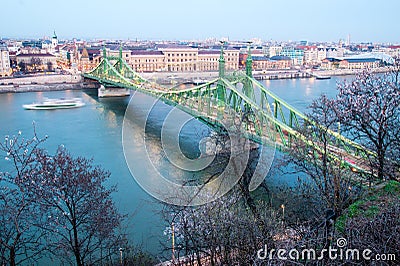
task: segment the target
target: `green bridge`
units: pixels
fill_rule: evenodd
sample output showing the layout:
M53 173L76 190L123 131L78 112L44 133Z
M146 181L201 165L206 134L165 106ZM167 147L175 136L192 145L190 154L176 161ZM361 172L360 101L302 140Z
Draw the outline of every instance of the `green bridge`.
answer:
M284 150L292 145L294 139L302 140L305 144L311 146L314 151L314 157L324 154L317 136L304 136L298 129L305 126L322 129L326 128L309 118L266 88L252 76L252 60L250 47L248 51L245 71L234 72L229 74L225 73L225 60L222 46L219 61L219 77L201 85L183 89L175 88L167 88L145 79L132 69L122 57L122 46L117 57L108 56L103 48L103 60L92 70L83 74L84 78L95 80L107 87L117 87L131 89L157 98L168 105L176 107L189 114L218 132L224 131L224 126L230 123L240 127L241 134L247 138L263 145L269 145L272 141L279 148ZM365 163L366 153L365 149L358 144L332 130L326 129L330 143L327 156L343 165L361 172L367 172Z

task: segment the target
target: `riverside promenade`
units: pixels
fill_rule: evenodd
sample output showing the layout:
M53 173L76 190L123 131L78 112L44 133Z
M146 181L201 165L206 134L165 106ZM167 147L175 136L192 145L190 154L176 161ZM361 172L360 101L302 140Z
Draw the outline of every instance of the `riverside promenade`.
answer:
M43 91L56 91L60 90L81 89L82 87L82 78L80 74L43 74L39 75L29 75L18 77L8 77L0 79L0 93L20 92Z

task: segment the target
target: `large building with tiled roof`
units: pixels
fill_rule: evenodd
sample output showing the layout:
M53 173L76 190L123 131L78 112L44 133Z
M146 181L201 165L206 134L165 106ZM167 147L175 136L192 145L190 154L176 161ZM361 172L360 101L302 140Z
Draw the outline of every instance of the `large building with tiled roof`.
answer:
M372 57L358 57L338 58L328 57L322 61L321 68L330 70L335 69L371 69L379 67L381 64L382 60Z
M48 53L21 53L16 55L17 61L18 66L24 65L28 71L29 70L33 71L54 70L57 66L57 58L55 55Z
M220 50L214 49L200 49L196 47L192 47L183 45L169 44L160 44L155 49L147 50L143 50L134 49L123 54L123 57L133 69L139 72L154 72L158 71L177 72L210 71L218 71L219 64ZM228 47L224 50L225 66L227 70L237 70L239 61L239 50ZM118 56L119 51L115 49L107 52L110 55Z
M165 70L165 57L162 51L154 50L132 50L131 55L128 61L128 64L130 64L132 68L139 72L152 72L161 71Z

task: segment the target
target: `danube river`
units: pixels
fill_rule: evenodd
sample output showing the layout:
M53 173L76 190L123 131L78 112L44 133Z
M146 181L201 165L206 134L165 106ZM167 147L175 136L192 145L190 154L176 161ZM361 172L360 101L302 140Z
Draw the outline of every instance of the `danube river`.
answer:
M97 97L78 90L70 91L13 93L0 94L0 136L14 135L21 131L24 137L31 137L33 132L33 120L39 137L48 135L48 139L43 145L50 153L54 153L59 145L64 145L73 155L93 158L94 164L100 165L111 172L110 184L116 184L118 189L114 196L115 201L121 211L128 214L128 232L135 243L141 244L147 250L154 253L159 252L159 240L164 237L163 232L165 228L157 211L160 209L161 205L144 191L135 181L130 172L125 161L122 144L122 123L126 107L129 101L129 97L121 98L108 98L98 99ZM303 112L311 102L322 93L332 96L336 93L336 83L343 81L345 77L334 77L328 80L304 79L272 80L263 81L267 88ZM44 98L70 98L72 97L82 97L86 105L82 108L63 110L24 110L21 105L38 101ZM163 119L171 108L161 103L156 105L147 121L146 138L152 138L151 144L155 150L162 150L159 134ZM180 144L183 151L197 151L198 142L203 134L208 131L207 127L197 121L193 121L190 126L184 126L180 134ZM294 177L271 176L272 183L286 182ZM8 167L3 155L0 159L0 172ZM138 94L134 97L141 97L143 102L152 102L149 96ZM137 156L146 156L142 150L137 150ZM136 112L143 112L138 105Z

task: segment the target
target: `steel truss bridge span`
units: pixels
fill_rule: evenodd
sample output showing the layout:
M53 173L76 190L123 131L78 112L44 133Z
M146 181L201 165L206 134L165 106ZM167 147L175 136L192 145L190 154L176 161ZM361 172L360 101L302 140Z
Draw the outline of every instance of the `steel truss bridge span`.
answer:
M327 156L343 165L364 173L369 172L365 158L373 153L335 131L327 129L316 121L312 121L305 115L266 88L252 76L252 62L250 48L246 62L246 72L234 72L229 74L225 74L225 61L222 47L219 62L219 74L217 78L200 85L188 88L167 88L144 78L132 69L122 57L122 47L118 58L107 56L104 48L102 61L92 70L83 74L84 78L95 80L107 87L119 87L134 90L157 98L168 105L176 107L203 122L218 132L224 131L222 124L240 125L242 134L247 138L263 145L274 143L281 149L289 148L292 144L294 139L302 140L306 145L313 148L314 152L311 156L320 156L326 152L321 148L321 142L316 135L310 136L303 135L299 129L305 126L324 131L329 135L329 143Z

